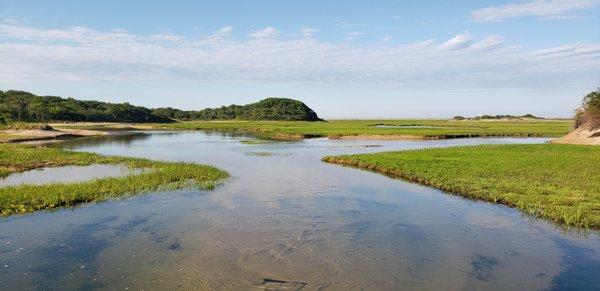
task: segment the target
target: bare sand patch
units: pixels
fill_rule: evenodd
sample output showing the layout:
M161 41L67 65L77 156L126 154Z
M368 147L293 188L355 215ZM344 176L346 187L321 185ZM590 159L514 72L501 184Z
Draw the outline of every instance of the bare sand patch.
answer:
M551 143L570 144L593 145L600 145L600 129L591 130L583 127L581 127L572 131L563 137L558 139L552 140Z
M107 135L108 133L103 131L80 129L70 129L64 128L59 130L23 129L13 129L1 131L0 132L4 136L7 141L14 142L37 140L52 139L60 138L75 137L98 136Z

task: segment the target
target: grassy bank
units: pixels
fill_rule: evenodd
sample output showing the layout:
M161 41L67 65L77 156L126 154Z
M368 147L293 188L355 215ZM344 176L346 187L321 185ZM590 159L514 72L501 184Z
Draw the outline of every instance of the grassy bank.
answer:
M397 138L420 138L424 139L468 137L504 136L525 137L529 136L542 137L561 137L572 129L573 122L569 120L527 120L505 121L481 121L417 120L331 120L333 121L321 122L279 121L275 122L265 121L207 121L183 122L168 124L155 124L155 129L183 130L217 130L249 132L271 138L292 139L310 137L327 137L334 138L353 137L390 139ZM384 125L392 127L377 127L377 125Z
M520 209L527 213L571 226L594 228L600 228L600 172L597 167L600 163L600 147L551 144L537 145L488 145L419 150L330 157L325 157L324 161L371 170L431 186L467 197L500 203Z
M9 215L65 206L72 206L84 202L99 201L151 191L189 187L204 189L212 189L229 175L213 167L189 163L173 163L134 158L104 156L91 153L75 152L51 148L41 148L29 146L10 144L1 144L0 149L0 178L12 173L44 167L56 167L70 165L110 164L121 164L133 169L144 169L141 173L120 177L104 178L82 182L65 184L60 183L40 185L25 185L4 187L0 188L0 215Z

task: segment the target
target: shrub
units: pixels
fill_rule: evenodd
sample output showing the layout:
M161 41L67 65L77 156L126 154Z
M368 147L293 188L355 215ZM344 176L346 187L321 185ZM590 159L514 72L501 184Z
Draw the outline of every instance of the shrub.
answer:
M600 88L595 91L588 93L583 99L582 106L576 111L575 120L576 118L575 127L576 128L584 126L590 129L595 129L600 128Z

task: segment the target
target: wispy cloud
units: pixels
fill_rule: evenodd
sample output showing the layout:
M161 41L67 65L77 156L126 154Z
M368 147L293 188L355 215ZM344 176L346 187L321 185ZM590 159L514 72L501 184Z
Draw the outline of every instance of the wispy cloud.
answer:
M502 45L503 38L500 36L495 35L491 35L484 38L480 41L473 45L474 48L480 50L486 50L495 49Z
M471 12L472 19L481 22L496 22L511 18L529 16L533 16L545 18L560 18L567 17L574 11L589 8L600 3L598 0L535 0L530 2L482 8Z
M264 38L273 37L277 35L278 34L278 30L273 27L270 26L263 29L255 30L251 32L250 32L249 36L255 38Z
M300 29L300 33L305 37L312 37L313 35L317 30L313 28L309 27L303 27Z
M380 37L376 40L380 43L385 43L389 42L392 38L392 36L390 35L385 35Z
M232 26L226 26L219 29L213 33L216 36L220 36L224 37L229 36L234 29L234 27Z
M442 49L453 50L462 49L468 47L471 43L471 36L467 33L463 33L465 34L460 34L448 40L441 45Z
M347 29L367 26L367 23L363 22L355 22L339 21L339 20L335 22L335 26L340 28Z
M140 80L191 80L199 82L263 82L311 82L317 84L383 84L394 87L419 86L429 88L435 86L447 87L468 84L481 87L502 85L511 87L530 86L531 81L544 82L545 86L562 86L567 83L578 84L595 79L600 75L600 44L576 44L532 50L502 44L502 38L494 35L478 37L464 33L445 41L431 40L395 45L380 43L371 45L327 42L302 35L295 37L275 37L277 30L270 28L254 31L245 40L226 37L214 37L213 33L201 38L191 38L170 34L140 35L121 30L101 31L80 27L61 29L44 29L12 23L0 24L0 79L3 84L36 80L62 80L83 81L88 80L117 81ZM223 33L231 32L231 28L218 30Z
M365 33L360 31L353 31L346 33L347 38L345 38L349 41L352 41L357 37L365 35Z

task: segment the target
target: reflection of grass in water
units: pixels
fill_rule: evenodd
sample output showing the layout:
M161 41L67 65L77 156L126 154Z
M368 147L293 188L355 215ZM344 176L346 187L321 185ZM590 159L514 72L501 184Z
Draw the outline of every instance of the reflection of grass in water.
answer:
M251 156L258 156L262 157L273 156L274 154L270 152L246 152L246 155Z
M595 228L600 228L600 172L597 167L600 163L600 147L551 144L539 144L537 145L488 145L419 150L325 157L324 161L363 168L406 179L472 198L495 202L518 208L530 214L572 226Z
M273 141L263 140L243 140L239 143L250 145L259 145L264 144L273 143Z
M275 156L286 157L290 155L289 153L285 153L279 154L281 153L263 152L246 152L246 155L251 156L267 157L271 156Z
M117 157L112 157L89 153L74 152L53 148L38 148L30 146L7 144L2 144L0 148L0 178L16 172L45 167L55 167L71 165L108 164L123 164L132 169L146 169L140 173L119 177L110 177L81 182L65 184L61 183L38 185L21 185L4 187L0 188L0 215L8 215L64 206L72 206L83 202L100 201L112 198L131 195L143 192L191 187L202 189L212 189L228 176L227 173L210 166L187 163L174 163L135 158Z

